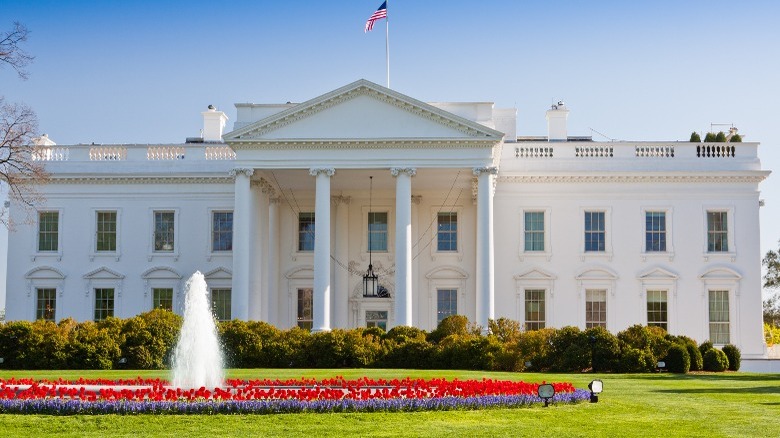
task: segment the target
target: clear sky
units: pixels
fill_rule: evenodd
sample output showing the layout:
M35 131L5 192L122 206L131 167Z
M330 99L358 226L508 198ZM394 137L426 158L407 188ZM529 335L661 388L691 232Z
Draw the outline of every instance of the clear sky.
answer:
M553 101L564 100L570 110L569 135L593 135L595 140L608 140L590 129L614 139L658 141L688 140L691 131L708 131L711 123L734 123L746 141L761 141L759 153L765 169L780 171L779 115L775 108L780 100L780 2L700 0L612 1L484 0L389 0L391 69L391 88L424 101L494 101L498 107L518 108L518 135L546 135L544 112ZM364 34L363 25L382 0L300 1L76 1L0 0L0 29L8 30L18 20L32 30L26 49L36 57L29 80L21 82L10 69L0 70L0 94L10 101L25 102L37 112L41 130L58 143L147 143L178 142L200 133L202 111L211 103L235 119L234 102L301 102L361 78L385 85L385 23L379 22L372 33ZM777 248L780 237L780 175L773 175L762 184L762 253Z

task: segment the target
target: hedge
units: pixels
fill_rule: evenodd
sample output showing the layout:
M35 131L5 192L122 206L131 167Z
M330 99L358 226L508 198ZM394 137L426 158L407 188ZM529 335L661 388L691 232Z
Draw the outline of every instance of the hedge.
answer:
M599 326L583 331L577 327L549 328L525 332L518 322L503 318L489 322L489 335L462 315L446 317L432 333L413 327L398 326L387 332L376 327L313 333L297 327L281 330L265 322L236 320L218 323L218 329L227 368L361 368L460 369L501 371L612 372L654 372L658 360L665 360L671 372L702 369L719 369L721 361L733 369L739 368L739 349L727 345L723 350L713 349L711 343L702 343L701 350L717 357L704 364L696 342L684 336L670 336L658 327L632 326L616 335ZM125 319L111 318L98 322L77 322L69 318L56 323L44 321L0 323L0 357L5 358L0 368L13 369L164 369L170 366L171 356L182 321L178 315L158 309Z

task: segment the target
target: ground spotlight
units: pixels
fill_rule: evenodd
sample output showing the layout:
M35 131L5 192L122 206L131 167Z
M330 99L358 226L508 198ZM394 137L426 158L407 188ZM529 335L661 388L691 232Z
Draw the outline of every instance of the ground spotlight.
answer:
M603 390L603 383L600 379L596 379L589 383L588 386L589 390L591 391L590 400L591 403L598 403L598 396Z
M118 360L118 364L123 365L127 364L127 358L123 357Z
M545 403L544 407L548 407L550 399L552 399L555 393L555 390L552 384L543 384L538 386L538 396L543 399Z

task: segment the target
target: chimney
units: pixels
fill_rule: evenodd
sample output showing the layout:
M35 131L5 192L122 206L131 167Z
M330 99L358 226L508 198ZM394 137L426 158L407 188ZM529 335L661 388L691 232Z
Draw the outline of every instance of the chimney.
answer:
M548 141L567 141L568 136L567 129L567 120L569 112L563 101L559 101L556 105L552 105L551 109L546 112L546 116L548 127Z
M203 128L202 137L204 142L222 142L222 136L224 128L228 119L224 112L215 110L217 109L213 105L209 105L207 111L201 113L203 116Z

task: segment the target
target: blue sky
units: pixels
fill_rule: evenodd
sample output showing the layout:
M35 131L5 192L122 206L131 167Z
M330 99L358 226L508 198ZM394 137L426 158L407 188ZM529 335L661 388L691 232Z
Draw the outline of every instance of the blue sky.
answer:
M425 101L494 101L498 107L517 107L519 135L545 135L544 112L552 101L565 100L570 110L569 133L606 141L591 128L611 138L629 140L687 140L692 130L707 131L712 123L734 123L747 140L762 142L759 152L765 169L780 169L780 147L777 140L780 57L779 1L524 1L514 0L476 1L389 0L392 89ZM384 23L365 35L362 26L382 0L314 1L75 1L0 0L0 29L9 29L16 19L32 30L26 49L36 57L29 80L20 82L10 69L0 70L0 94L10 101L25 102L38 113L41 129L59 144L177 142L199 134L202 111L211 103L235 118L234 102L301 102L361 78L385 84ZM774 174L760 186L767 205L762 209L762 253L776 248L780 233L780 176Z

